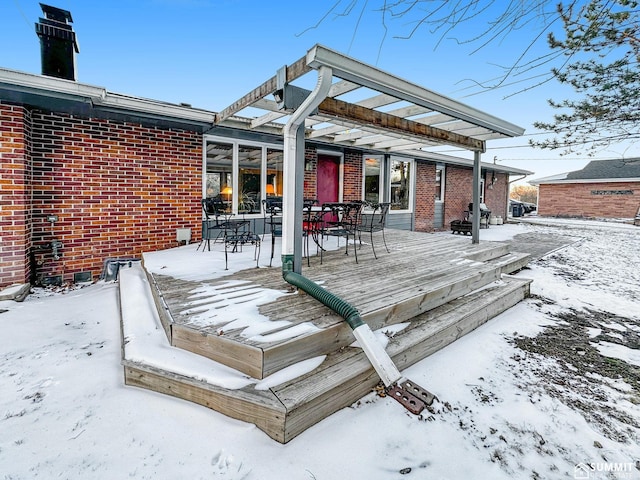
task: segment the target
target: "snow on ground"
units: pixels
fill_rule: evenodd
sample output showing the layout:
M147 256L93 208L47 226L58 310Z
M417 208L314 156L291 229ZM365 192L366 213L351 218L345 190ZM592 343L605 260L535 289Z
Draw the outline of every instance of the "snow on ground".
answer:
M37 289L23 303L0 302L0 358L0 479L146 479L385 479L493 479L640 478L636 464L640 459L640 377L637 366L640 338L640 229L612 223L570 221L549 223L537 218L535 223L498 226L480 232L482 240L516 240L520 234L547 232L581 237L581 241L530 264L519 276L533 278L533 296L441 351L406 370L406 376L435 393L439 399L432 410L416 418L394 401L371 394L352 406L338 412L283 446L273 441L254 426L171 397L123 385L117 284L102 282L63 292ZM194 280L203 268L225 274L218 258L183 248L150 254L145 260L147 267ZM260 256L268 262L270 244ZM122 307L135 312L136 305Z

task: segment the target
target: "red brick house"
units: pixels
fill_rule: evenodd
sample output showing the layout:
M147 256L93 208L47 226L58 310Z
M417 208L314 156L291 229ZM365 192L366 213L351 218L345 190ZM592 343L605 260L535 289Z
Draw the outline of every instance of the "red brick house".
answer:
M631 219L637 216L640 209L640 159L632 159L624 160L616 159L614 160L598 160L592 161L580 170L530 181L529 183L538 186L538 214L542 216Z
M261 229L260 201L270 195L283 195L283 125L270 118L229 115L219 122L219 113L114 93L103 88L77 82L74 75L60 78L55 69L46 76L0 69L0 287L16 283L43 283L94 280L101 274L106 260L136 258L146 251L176 247L181 241L196 242L201 238L202 224L201 198L224 195L233 213L242 210ZM461 218L472 198L472 175L475 161L428 152L414 138L386 137L363 130L369 137L343 126L326 126L313 118L305 136L304 196L321 200L379 200L393 203L387 226L428 232L447 227L450 221ZM485 139L519 135L523 129L435 94L436 99L461 110L463 119L422 107L426 119L414 121L369 109L386 120L398 118L418 130L429 128L448 138L461 139L483 150ZM532 173L506 166L481 163L480 199L497 215L507 216L509 175ZM335 82L331 98L341 96L350 82ZM403 115L416 117L417 106ZM474 133L466 136L457 133L457 128ZM262 105L273 105L274 101L261 100ZM438 131L439 124L449 126Z

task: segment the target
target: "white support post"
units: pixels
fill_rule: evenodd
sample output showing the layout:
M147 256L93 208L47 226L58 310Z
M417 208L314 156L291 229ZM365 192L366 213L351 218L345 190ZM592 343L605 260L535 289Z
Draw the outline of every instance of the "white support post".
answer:
M473 190L472 195L473 199L472 224L472 244L479 244L480 209L480 191L481 169L481 152L477 151L474 151L473 181Z
M322 66L318 70L318 81L315 88L294 112L284 128L283 201L282 250L283 270L293 271L297 273L301 273L302 255L302 232L304 165L305 138L304 133L304 121L318 106L327 96L332 82L332 69Z

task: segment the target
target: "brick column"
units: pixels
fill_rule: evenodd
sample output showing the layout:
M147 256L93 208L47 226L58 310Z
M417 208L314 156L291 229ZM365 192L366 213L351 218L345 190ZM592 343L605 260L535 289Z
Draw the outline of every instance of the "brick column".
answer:
M343 201L362 200L363 176L363 156L361 152L353 151L345 151L344 156L343 194Z
M435 201L436 191L436 165L432 163L416 162L416 177L415 220L415 231L429 232L434 230Z
M12 284L29 282L31 273L29 255L31 244L31 144L30 140L31 130L31 113L23 107L0 103L0 287Z

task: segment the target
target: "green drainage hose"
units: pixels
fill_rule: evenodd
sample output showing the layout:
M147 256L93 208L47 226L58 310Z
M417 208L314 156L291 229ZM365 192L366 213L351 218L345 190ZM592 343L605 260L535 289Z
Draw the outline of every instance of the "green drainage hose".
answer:
M283 279L288 283L301 289L344 318L351 328L360 345L384 384L388 387L401 379L401 374L373 333L370 328L362 319L358 311L355 307L303 276L293 271L293 255L282 255L282 271Z
M299 288L316 299L335 312L342 316L353 330L365 324L364 323L357 309L349 303L338 297L307 278L290 270L283 269L283 279L290 284Z

